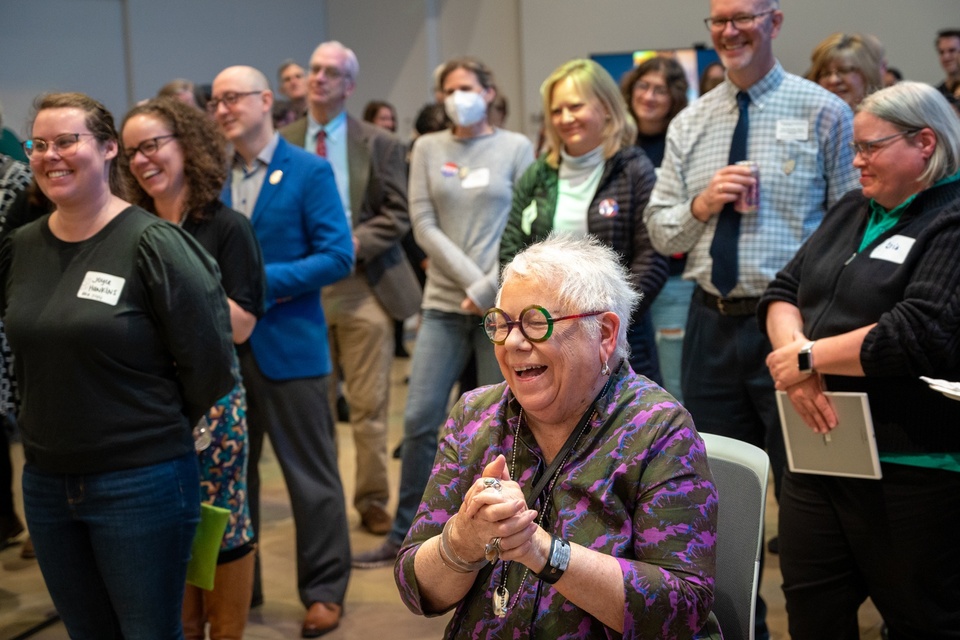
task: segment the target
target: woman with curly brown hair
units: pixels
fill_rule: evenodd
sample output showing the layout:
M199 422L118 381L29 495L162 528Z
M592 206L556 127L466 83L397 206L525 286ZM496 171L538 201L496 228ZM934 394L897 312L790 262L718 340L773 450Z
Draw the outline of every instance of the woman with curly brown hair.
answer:
M218 198L226 178L225 139L203 113L173 99L161 98L137 106L127 114L122 129L123 150L121 164L133 201L171 223L181 225L214 257L220 268L223 287L227 294L234 344L245 343L263 310L265 276L261 253L251 225L243 215L225 206ZM213 591L205 591L187 584L183 613L185 638L204 638L204 624L210 622L210 638L241 638L251 600L254 560L254 539L246 497L246 468L247 454L246 397L235 358L233 370L236 382L234 389L215 404L195 429L201 473L202 502L230 510L230 519L221 543Z

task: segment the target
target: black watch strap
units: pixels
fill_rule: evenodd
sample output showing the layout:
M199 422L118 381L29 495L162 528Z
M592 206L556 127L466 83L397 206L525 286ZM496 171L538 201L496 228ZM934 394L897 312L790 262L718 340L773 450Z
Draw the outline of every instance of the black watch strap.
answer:
M570 544L565 540L556 536L553 536L550 549L549 557L545 566L541 572L535 574L537 578L549 584L554 584L560 579L568 567L570 558Z

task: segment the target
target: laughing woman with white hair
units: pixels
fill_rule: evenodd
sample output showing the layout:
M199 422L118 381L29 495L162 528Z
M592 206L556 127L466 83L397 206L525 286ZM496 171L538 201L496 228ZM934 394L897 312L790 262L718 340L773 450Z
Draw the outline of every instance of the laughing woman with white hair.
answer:
M761 301L759 317L775 349L766 360L773 379L816 433L843 429L824 390L867 393L884 477L879 481L785 472L780 500L780 550L790 634L793 639L858 638L857 609L869 595L887 624L891 638L960 638L960 550L955 541L960 516L960 404L930 388L919 376L960 380L960 172L960 119L938 91L922 83L904 82L867 96L854 119L855 166L860 170L862 189L847 194L826 214L824 221L769 287Z
M717 499L704 448L689 414L668 394L627 365L627 323L638 297L616 253L596 239L554 235L520 252L504 270L496 305L484 316L484 327L506 382L465 393L444 425L430 481L394 570L403 601L416 613L436 616L455 607L445 638L582 637L666 638L719 637L711 608L713 601Z

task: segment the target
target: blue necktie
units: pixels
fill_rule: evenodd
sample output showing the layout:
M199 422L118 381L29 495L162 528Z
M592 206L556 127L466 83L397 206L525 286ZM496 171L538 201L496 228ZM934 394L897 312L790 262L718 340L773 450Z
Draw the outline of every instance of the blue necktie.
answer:
M738 245L741 214L736 211L733 203L727 203L719 215L710 251L713 261L711 281L724 298L736 286L738 278ZM737 93L739 116L733 135L729 155L728 165L747 159L747 144L749 128L749 112L750 96L742 91Z

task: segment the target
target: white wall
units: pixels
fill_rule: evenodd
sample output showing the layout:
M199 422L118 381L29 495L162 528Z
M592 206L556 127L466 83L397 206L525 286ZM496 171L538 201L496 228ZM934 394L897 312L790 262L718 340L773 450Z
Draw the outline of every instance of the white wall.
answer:
M163 84L179 76L201 83L210 82L221 69L233 64L249 64L262 70L274 83L278 63L289 57L306 60L314 44L325 37L325 1L317 0L127 0L130 40L128 86L125 62L122 0L0 0L0 98L4 112L4 124L23 138L32 110L32 101L37 94L52 91L83 91L102 101L119 121L129 106L128 95L135 101L153 96Z
M708 0L333 0L0 0L0 100L4 104L5 124L22 135L34 95L49 90L81 90L100 98L119 118L128 107L124 60L122 1L129 7L131 93L135 100L151 96L164 82L179 76L206 83L225 65L244 63L261 68L275 83L275 70L282 58L293 57L306 63L316 43L336 38L356 51L362 68L357 90L348 107L357 116L369 99L386 99L398 106L401 134L409 133L415 113L431 96L431 71L439 61L466 54L478 56L494 70L500 90L510 99L511 114L506 125L535 137L539 83L562 61L595 53L628 51L640 48L672 48L710 41L702 20L709 12ZM873 32L885 43L890 64L900 68L908 78L937 83L942 78L932 40L937 29L960 25L958 0L780 0L786 21L774 48L787 70L804 73L812 47L832 31Z

